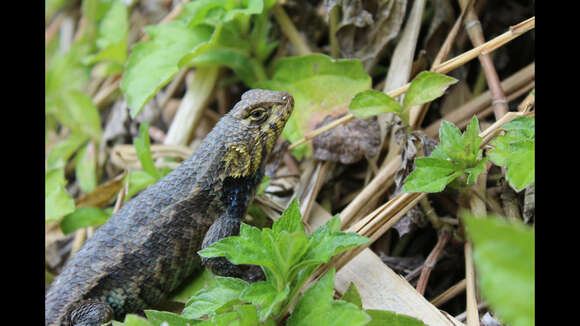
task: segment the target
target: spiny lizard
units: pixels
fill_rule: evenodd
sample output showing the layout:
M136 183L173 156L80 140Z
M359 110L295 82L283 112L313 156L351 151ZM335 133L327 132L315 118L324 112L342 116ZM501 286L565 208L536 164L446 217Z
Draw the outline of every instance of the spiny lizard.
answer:
M179 286L185 278L204 265L217 275L252 278L247 275L253 266L234 266L223 258L201 260L196 252L222 238L239 233L239 226L262 178L267 159L293 109L294 101L289 93L254 89L243 94L240 102L218 122L192 155L173 171L129 201L90 237L81 249L71 258L48 290L45 300L45 313L46 325L98 325L112 319L121 320L126 313L135 312L158 303Z

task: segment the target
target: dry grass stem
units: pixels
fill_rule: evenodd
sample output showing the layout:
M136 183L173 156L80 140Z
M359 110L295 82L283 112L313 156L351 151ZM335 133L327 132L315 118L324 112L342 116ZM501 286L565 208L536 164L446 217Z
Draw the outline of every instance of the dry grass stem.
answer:
M166 135L164 143L167 144L188 146L192 134L202 116L208 102L211 96L219 74L219 67L211 66L206 67L198 67L193 73L193 77L191 84L187 85L186 92L179 106Z
M430 301L434 306L438 307L442 305L458 295L464 291L465 291L466 287L466 279L463 279L448 289L432 300Z
M499 77L489 54L483 54L478 57L487 82L488 87L492 95L493 101L494 113L497 120L509 111L505 95L500 83ZM474 46L479 46L485 42L481 25L477 17L473 8L466 8L467 0L457 0L462 8L467 11L467 14L465 26L469 37Z
M529 112L534 105L535 103L535 84L534 87L526 97L519 105L517 110L520 112Z
M312 52L309 47L304 38L298 31L280 4L275 4L272 8L272 12L281 29L284 34L292 44L296 50L297 55L304 55L311 54Z
M472 258L472 249L471 242L466 241L464 248L465 256L466 282L466 295L467 305L466 309L467 319L467 326L480 326L479 318L479 314L477 306L476 292L475 277L475 273Z

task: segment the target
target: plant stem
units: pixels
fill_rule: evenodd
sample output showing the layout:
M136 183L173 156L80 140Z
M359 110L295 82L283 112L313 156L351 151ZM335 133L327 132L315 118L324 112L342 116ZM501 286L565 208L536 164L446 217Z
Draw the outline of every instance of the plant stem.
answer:
M337 30L337 26L339 18L339 6L335 5L331 10L329 14L329 36L331 51L331 58L338 58L340 55L339 46L336 34Z
M479 58L481 65L487 81L488 87L492 95L493 99L494 112L496 119L499 119L509 111L506 98L503 90L501 87L500 81L490 56L489 54L482 54ZM466 8L467 14L465 27L467 31L471 41L474 46L479 46L485 42L482 31L481 24L478 19L473 8ZM467 3L467 0L458 0L459 3L464 9Z
M419 293L424 294L426 287L430 274L446 244L450 238L450 231L446 228L441 228L438 234L438 240L436 244L423 264L423 268L419 279L416 286L416 289Z
M193 79L187 89L167 133L164 144L187 146L192 132L196 126L214 89L219 71L219 67L211 66L206 67L200 67L195 70Z
M275 4L272 8L272 12L282 31L289 40L294 46L298 55L307 55L312 53L306 42L302 36L298 31L284 10L280 4Z

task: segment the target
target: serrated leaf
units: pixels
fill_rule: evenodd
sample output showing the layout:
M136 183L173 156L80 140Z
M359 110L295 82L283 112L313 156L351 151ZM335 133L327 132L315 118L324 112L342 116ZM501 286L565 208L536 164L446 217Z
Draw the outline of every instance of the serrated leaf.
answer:
M390 112L400 114L402 110L402 106L395 100L383 92L372 90L366 90L355 95L349 105L349 111L356 117L362 119L366 119L382 113L386 113Z
M355 304L358 308L362 309L362 300L358 291L355 285L351 282L347 290L342 297L341 300Z
M474 154L478 153L480 151L480 147L482 139L479 135L480 131L477 116L474 115L471 120L466 129L463 135L462 135L464 143L464 149L467 153Z
M404 182L404 186L403 190L406 192L441 192L449 183L462 174L460 167L448 161L428 157L430 158L417 158L415 161L417 168L411 172Z
M278 234L282 231L293 232L297 231L301 231L305 232L301 217L300 208L298 201L295 197L291 202L287 209L283 212L280 218L273 223L272 229L275 234Z
M370 318L367 314L355 305L341 300L331 300L334 293L334 281L335 269L333 268L328 272L317 282L304 292L304 294L300 297L292 314L288 320L286 325L290 326L311 325L330 325L335 326L344 325L352 326L368 324Z
M195 47L209 40L213 32L214 28L208 25L199 25L189 28L182 21L172 21L165 24L149 26L145 29L151 40L139 43L134 46L127 63L120 87L124 93L133 118L140 112L143 107L164 85L168 83L179 70L178 62L185 54L195 49Z
M146 316L149 322L154 326L161 326L165 325L172 326L191 326L199 323L193 320L192 320L171 312L151 310L144 310Z
M523 137L519 140L530 140L535 139L535 119L531 117L524 116L522 117L518 117L505 124L501 129L512 132L519 131L519 133Z
M187 302L185 307L182 312L182 317L189 319L196 319L208 314L213 315L217 310L240 302L239 299L240 294L248 287L248 283L238 278L224 277L217 276L208 282L207 288L203 289L198 292Z
M506 174L506 179L511 186L519 192L535 181L535 146L534 142L528 141L522 141L524 142L513 143L510 148L514 151L507 159L506 165L507 169Z
M79 207L73 212L65 216L60 223L60 227L62 231L65 235L73 232L79 229L84 227L95 226L99 226L105 223L109 218L111 214L99 208L95 207Z
M503 137L499 136L501 137L497 137L490 142L492 149L487 151L486 155L493 163L499 166L505 166L507 162L507 158L511 155L510 145L509 141L507 137Z
M474 184L477 182L477 178L480 174L485 172L485 163L487 162L488 158L483 158L482 160L478 161L478 162L475 166L470 168L466 168L465 171L467 174L467 179L466 183L469 184Z
M261 230L246 224L242 223L240 227L240 236L231 236L220 240L214 243L209 247L199 251L198 254L203 257L209 258L220 257L224 256L230 261L235 264L243 264L260 265L271 270L277 269L271 259L270 251L272 250L270 241L264 241Z
M509 122L502 128L506 130L506 135L498 136L490 142L492 149L487 151L487 155L493 163L499 166L506 167L506 179L512 188L519 192L535 181L535 133L534 129L535 125L534 119L529 117L519 117Z
M295 102L295 108L283 131L283 137L291 142L296 142L310 132L317 123L322 121L329 112L344 113L354 95L362 91L370 89L371 79L365 71L359 60L343 59L335 60L325 55L319 53L297 57L285 57L276 62L273 76L271 80L258 83L255 87L276 90L284 90L293 95ZM299 147L292 153L300 158L311 153L310 144Z
M252 284L244 290L240 296L241 300L249 302L259 307L258 316L260 321L264 321L271 316L278 314L282 304L285 302L289 293L289 287L287 286L281 291L272 286L269 282L257 282Z
M369 309L364 311L371 317L371 321L365 326L381 326L385 325L394 326L425 326L426 324L419 320L409 316L401 314L396 313L391 311L379 310L373 310Z
M45 222L48 222L56 220L61 217L74 211L75 205L73 198L67 193L64 187L66 184L66 180L64 177L64 168L60 168L56 169L50 170L45 173Z
M446 156L454 156L458 153L462 153L464 150L464 140L462 136L461 131L453 124L447 121L443 120L440 126L439 132L440 144L438 147L448 155Z
M446 89L459 81L457 79L437 73L429 71L423 71L414 78L405 95L403 102L405 109L431 101L443 95Z
M149 132L149 123L145 122L140 125L139 130L139 136L135 138L133 142L135 147L136 153L143 169L155 179L159 179L161 176L158 171L154 164L154 163L150 148Z
M477 218L468 213L464 212L462 217L466 225L466 230L473 243L473 258L477 272L480 287L484 298L488 302L498 318L507 324L515 326L534 325L535 303L535 238L533 229L527 227L520 223L514 224L498 217Z
M300 263L293 267L294 273L308 266L316 266L329 261L331 257L345 251L370 241L370 239L359 235L353 232L344 232L337 229L340 227L340 218L336 215L324 225L315 230L309 237L311 244Z

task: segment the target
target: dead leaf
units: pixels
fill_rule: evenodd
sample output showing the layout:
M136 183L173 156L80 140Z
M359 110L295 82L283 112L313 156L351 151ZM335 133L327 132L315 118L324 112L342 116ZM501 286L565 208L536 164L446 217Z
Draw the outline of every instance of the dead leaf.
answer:
M380 132L378 123L374 117L370 119L355 119L343 125L340 125L321 134L313 139L313 146L314 150L313 157L320 160L340 162L344 164L351 164L360 160L364 157L370 158L375 156L378 152L380 143ZM318 128L338 119L332 116L326 116L324 120L316 127Z
M325 0L324 5L327 21L329 21L329 12L336 6L340 6L340 20L338 24L336 34L342 56L348 58L356 58L361 60L367 72L373 68L377 61L381 52L390 40L394 39L399 33L405 14L407 0L376 0L372 1L352 0Z

